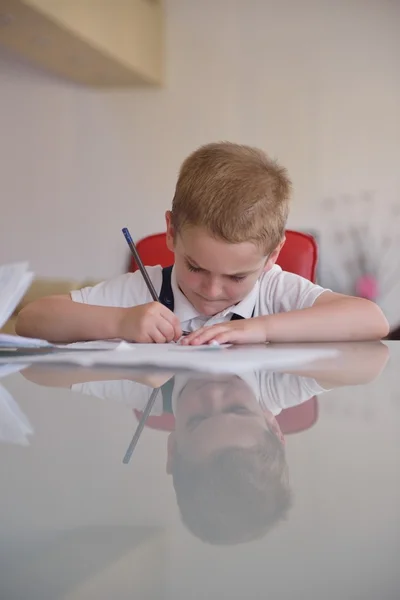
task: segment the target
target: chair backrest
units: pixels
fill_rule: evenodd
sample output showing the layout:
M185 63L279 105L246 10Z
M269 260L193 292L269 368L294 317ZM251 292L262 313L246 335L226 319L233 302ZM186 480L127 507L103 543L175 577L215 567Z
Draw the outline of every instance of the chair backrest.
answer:
M277 263L283 270L297 274L314 282L318 255L317 244L312 236L304 233L291 230L285 230L286 240L278 258ZM148 236L138 241L136 245L140 256L144 264L148 266L160 265L163 267L170 266L174 261L174 254L167 248L165 232ZM129 271L133 272L137 270L136 262L132 259L129 266Z
M318 255L318 249L316 241L311 235L291 230L285 230L286 240L277 260L277 264L284 270L301 276L315 283Z
M163 267L167 267L173 264L174 260L174 254L167 248L166 241L166 233L157 233L143 238L136 243L136 246L140 257L145 266L161 265ZM133 256L130 260L130 266L129 271L133 272L137 270L137 266Z

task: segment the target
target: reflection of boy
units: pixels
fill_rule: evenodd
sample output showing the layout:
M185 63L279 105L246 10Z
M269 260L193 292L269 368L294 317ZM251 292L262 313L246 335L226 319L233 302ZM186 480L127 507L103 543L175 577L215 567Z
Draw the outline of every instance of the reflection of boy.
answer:
M255 399L259 402L262 409L269 412L274 416L278 415L284 409L299 405L315 395L322 393L326 389L311 377L305 377L290 373L270 372L259 371L255 372L243 373L239 376L235 377L235 381L244 381L252 391ZM138 410L143 410L151 394L153 387L159 387L144 381L140 382L125 379L111 380L92 380L78 382L71 385L72 391L105 399L121 402ZM164 376L158 382L161 389L152 410L152 415L159 415L169 411L175 415L181 404L176 401L183 387L191 381L218 381L219 375L191 375Z
M284 439L275 417L282 409L299 404L325 390L313 379L285 373L253 372L239 376L229 375L177 375L163 385L156 401L156 413L171 412L175 415L175 431L169 435L168 446L167 472L172 476L178 504L183 522L194 535L213 544L233 544L261 537L276 523L286 517L291 500L284 446ZM71 388L75 391L108 398L113 397L138 408L143 408L151 392L149 388L127 381L79 383Z
M286 516L291 500L283 437L273 413L258 402L252 387L245 379L229 375L209 379L193 378L185 382L180 382L178 393L174 394L175 431L170 434L168 444L167 472L171 474L182 519L190 531L202 540L215 544L233 544L259 538L275 524Z
M78 370L74 371L51 369L46 371L34 367L23 372L24 376L34 382L46 385L71 386L74 391L120 401L139 409L143 409L151 393L151 387L162 387L156 402L156 414L168 410L174 413L176 428L169 436L168 447L167 472L171 474L183 522L198 537L213 544L232 544L259 538L287 515L291 502L283 437L275 417L282 409L297 405L330 387L368 383L379 375L388 360L388 348L381 343L371 344L344 344L338 358L322 361L307 373L274 373L262 371L239 376L227 375L204 376L198 375L157 376L131 373L134 381L121 379L130 375L126 370L107 372Z

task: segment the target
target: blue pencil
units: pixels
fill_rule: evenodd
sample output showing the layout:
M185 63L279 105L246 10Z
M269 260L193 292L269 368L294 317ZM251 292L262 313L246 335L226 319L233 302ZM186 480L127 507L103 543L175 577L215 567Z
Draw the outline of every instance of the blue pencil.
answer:
M141 272L147 286L152 297L154 301L158 302L160 301L155 289L145 268L130 234L129 230L126 227L121 230L126 240L134 258L137 265Z
M122 232L125 238L133 256L137 265L139 268L147 286L150 293L152 297L155 302L160 302L160 300L150 278L144 265L139 255L128 228L122 228ZM186 331L182 331L182 335L185 336L190 333Z

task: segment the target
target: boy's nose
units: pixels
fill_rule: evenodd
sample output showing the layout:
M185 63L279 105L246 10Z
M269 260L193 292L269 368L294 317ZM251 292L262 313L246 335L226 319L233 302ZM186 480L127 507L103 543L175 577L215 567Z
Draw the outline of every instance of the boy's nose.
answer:
M202 399L202 403L204 414L209 417L215 414L219 414L223 409L227 401L225 397L225 390L224 386L211 386L207 391L207 397ZM230 400L228 398L228 403Z
M203 293L206 298L211 300L220 298L222 289L220 284L218 280L214 278L208 278L208 279L205 283L203 289Z

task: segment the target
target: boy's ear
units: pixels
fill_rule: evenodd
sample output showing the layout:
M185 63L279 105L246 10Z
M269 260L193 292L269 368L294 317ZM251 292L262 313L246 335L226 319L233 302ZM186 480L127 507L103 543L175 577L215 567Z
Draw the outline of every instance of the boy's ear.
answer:
M172 473L172 466L176 450L176 446L175 433L171 432L168 437L167 444L167 454L166 473L169 475L173 474Z
M166 211L165 216L167 231L166 236L166 240L167 246L170 251L174 252L174 246L175 232L172 223L172 212L170 211Z
M286 241L286 237L284 236L278 246L272 251L267 260L264 269L264 271L269 271L276 262L277 259L283 246Z

